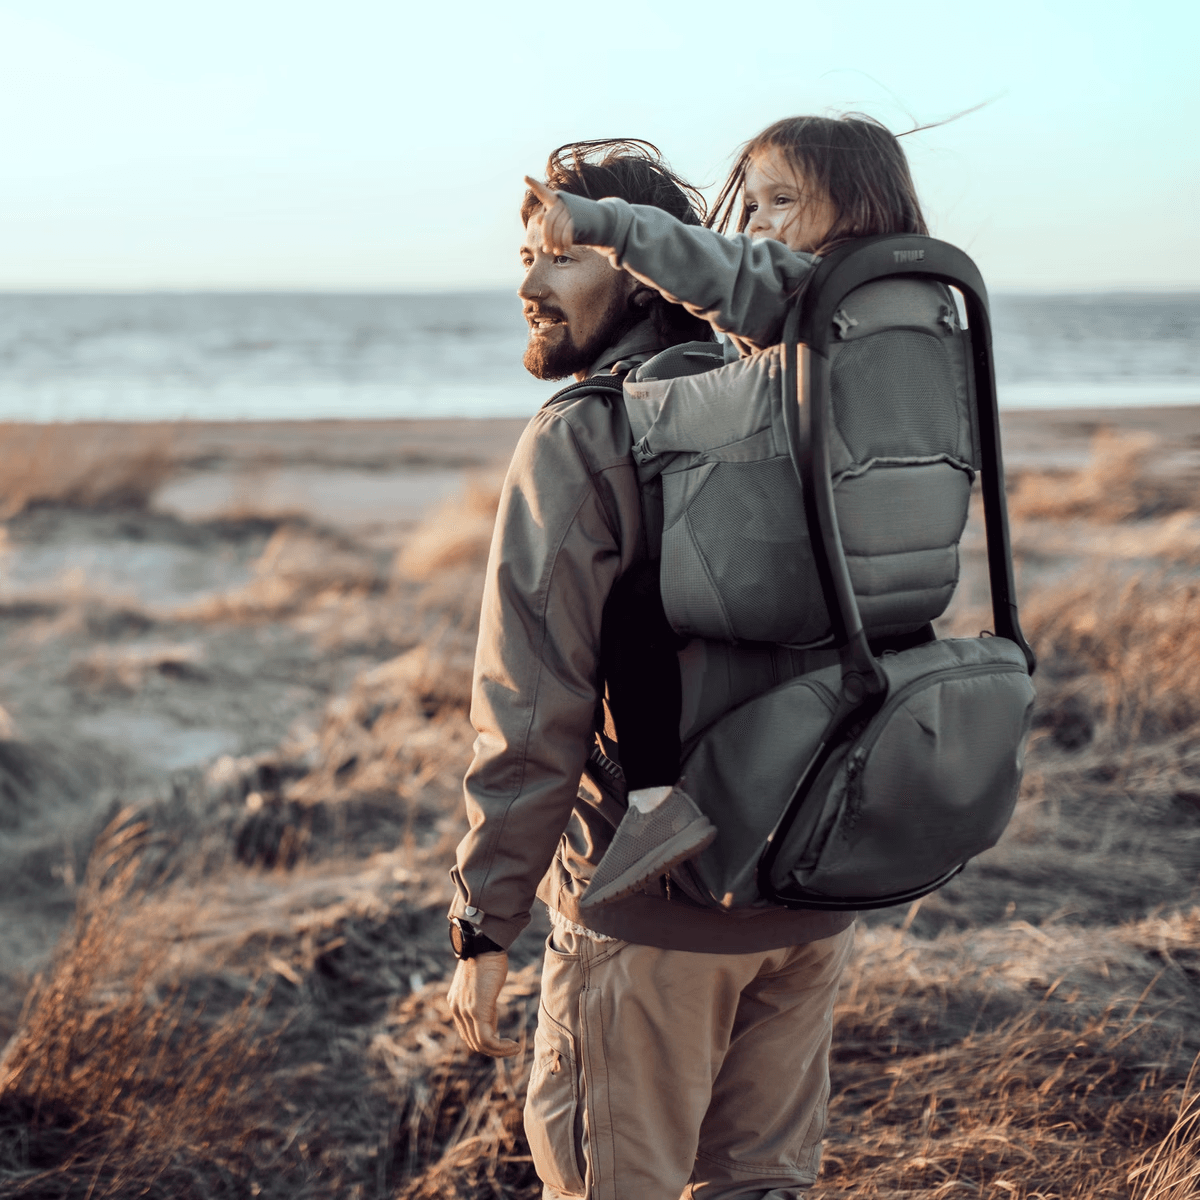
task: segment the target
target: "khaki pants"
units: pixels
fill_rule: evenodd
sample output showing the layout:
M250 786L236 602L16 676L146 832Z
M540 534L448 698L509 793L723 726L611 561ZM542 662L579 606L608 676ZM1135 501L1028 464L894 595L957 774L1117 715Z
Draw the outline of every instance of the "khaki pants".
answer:
M835 993L853 942L853 926L839 935L807 945L750 954L726 955L664 950L619 941L599 942L556 927L548 939L525 1125L546 1200L574 1197L602 1200L791 1200L813 1184L818 1169L829 1089L828 1062Z

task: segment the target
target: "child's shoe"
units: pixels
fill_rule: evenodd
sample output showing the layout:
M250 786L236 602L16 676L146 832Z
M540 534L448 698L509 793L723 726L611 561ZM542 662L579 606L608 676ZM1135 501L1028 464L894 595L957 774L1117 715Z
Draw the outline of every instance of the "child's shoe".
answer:
M629 807L615 833L611 844L599 863L579 906L586 909L606 903L638 890L641 886L707 847L716 837L717 829L680 786L674 786L661 801L646 811L644 797L649 796L652 804L660 788L631 793Z

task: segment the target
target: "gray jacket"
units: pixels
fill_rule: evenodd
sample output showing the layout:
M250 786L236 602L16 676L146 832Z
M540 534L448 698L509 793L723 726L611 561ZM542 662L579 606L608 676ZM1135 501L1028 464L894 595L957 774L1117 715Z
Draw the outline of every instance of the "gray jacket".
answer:
M464 789L471 829L460 845L453 876L458 892L450 915L467 916L501 946L508 947L526 924L535 893L566 918L599 933L649 945L704 952L751 952L807 942L834 935L851 922L848 915L766 909L727 914L705 909L657 885L583 916L577 903L611 836L616 788L603 748L616 754L600 694L598 660L602 608L615 581L631 564L638 551L641 515L628 420L622 402L606 393L587 393L544 408L531 420L515 452L502 494L488 565L470 715L478 734ZM807 667L795 652L766 653L696 640L682 654L685 715L713 711L767 688ZM598 360L592 373L641 362L662 348L645 322ZM754 323L764 337L771 322Z

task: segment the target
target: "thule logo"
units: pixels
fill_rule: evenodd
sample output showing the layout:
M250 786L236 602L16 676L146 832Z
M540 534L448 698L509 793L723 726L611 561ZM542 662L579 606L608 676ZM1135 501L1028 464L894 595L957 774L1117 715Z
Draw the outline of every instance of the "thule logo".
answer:
M909 263L923 260L926 252L922 249L915 250L893 250L893 256L895 263Z

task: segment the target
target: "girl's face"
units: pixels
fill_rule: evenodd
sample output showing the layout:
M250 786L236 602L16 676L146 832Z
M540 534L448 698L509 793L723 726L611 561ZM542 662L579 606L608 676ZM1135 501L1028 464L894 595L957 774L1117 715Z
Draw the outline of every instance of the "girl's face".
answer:
M823 243L837 216L827 197L806 185L780 149L771 147L756 155L747 166L744 184L743 201L749 217L745 230L752 238L763 237L782 242L792 250L814 252Z

